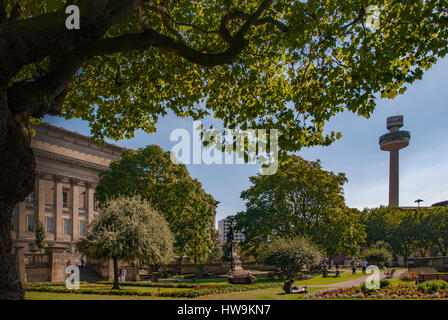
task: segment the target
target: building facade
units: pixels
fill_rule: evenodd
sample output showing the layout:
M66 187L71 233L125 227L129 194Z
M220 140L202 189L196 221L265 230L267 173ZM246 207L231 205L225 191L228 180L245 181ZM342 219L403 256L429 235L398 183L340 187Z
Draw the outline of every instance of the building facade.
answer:
M116 160L125 149L111 144L99 146L90 141L89 137L54 126L47 123L43 123L35 128L36 134L31 143L36 162L36 178L34 190L25 200L17 205L14 211L12 219L13 228L12 237L15 245L24 246L26 251L32 250L34 246L36 225L38 221L42 222L46 233L46 246L65 246L68 254L73 256L77 255L75 243L85 235L89 224L97 213L94 194L95 187L98 182L98 173L107 169L111 161Z
M218 221L218 225L219 239L222 243L224 243L228 241L228 239L230 228L232 222L231 221L229 217ZM234 240L239 243L244 241L245 239L244 235L242 232L238 231L234 231Z

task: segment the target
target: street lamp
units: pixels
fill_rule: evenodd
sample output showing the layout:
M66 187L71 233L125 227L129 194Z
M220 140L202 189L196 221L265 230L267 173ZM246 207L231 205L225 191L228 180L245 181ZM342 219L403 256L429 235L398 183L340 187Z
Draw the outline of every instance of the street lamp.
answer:
M424 201L422 199L418 199L413 202L418 203L418 207L420 207L420 203Z

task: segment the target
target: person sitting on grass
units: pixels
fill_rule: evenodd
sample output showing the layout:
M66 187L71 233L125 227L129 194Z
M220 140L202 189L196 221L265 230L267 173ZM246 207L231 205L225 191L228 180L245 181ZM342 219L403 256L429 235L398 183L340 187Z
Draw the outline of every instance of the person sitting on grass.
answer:
M283 290L288 294L301 293L307 293L306 287L304 287L298 288L297 286L293 286L294 282L295 282L294 279L289 279L291 280L286 280L283 286Z

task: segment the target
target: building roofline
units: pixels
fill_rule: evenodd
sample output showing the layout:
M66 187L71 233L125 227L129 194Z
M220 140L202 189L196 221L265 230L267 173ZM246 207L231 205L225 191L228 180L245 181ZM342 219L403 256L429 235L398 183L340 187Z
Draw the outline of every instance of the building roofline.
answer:
M95 143L91 137L81 134L80 133L75 131L71 131L62 127L59 127L51 124L47 122L43 122L39 125L34 127L42 127L50 129L55 131L59 131L59 132L69 136L75 137L90 142ZM106 146L112 149L114 149L121 152L122 152L128 149L127 148L121 147L115 144L105 142L105 146Z

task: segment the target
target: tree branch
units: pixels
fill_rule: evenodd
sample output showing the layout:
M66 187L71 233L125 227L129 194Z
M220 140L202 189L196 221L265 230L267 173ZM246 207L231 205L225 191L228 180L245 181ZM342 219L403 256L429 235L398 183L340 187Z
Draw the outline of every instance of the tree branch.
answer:
M17 83L11 86L7 90L8 106L12 114L15 115L27 112L35 117L41 117L48 113L55 114L66 95L74 76L81 66L83 62L87 59L87 55L82 50L78 49L63 55L63 59L59 59L51 68L49 72L33 81L26 81Z
M90 57L107 54L113 54L117 52L136 50L144 50L151 47L162 48L174 52L180 56L193 63L203 66L211 67L222 64L228 64L233 62L236 58L249 43L244 37L251 26L257 23L258 19L262 12L268 8L273 0L265 0L255 12L251 15L245 15L246 21L234 37L228 38L229 47L224 51L217 53L206 53L192 48L183 42L162 34L152 29L148 29L141 33L128 34L112 38L98 40L90 44L86 49L87 53Z
M7 18L6 9L6 4L7 0L0 0L0 23L4 22Z
M205 53L190 47L181 41L159 33L152 29L148 29L141 33L127 34L113 38L93 40L70 51L66 51L54 56L56 61L48 73L31 82L22 82L14 84L7 89L8 105L12 114L16 115L25 112L40 117L50 112L57 113L60 109L61 105L74 76L81 66L88 58L100 55L111 54L133 50L144 50L151 47L162 48L175 53L193 63L204 66L211 67L222 64L231 64L249 43L244 37L251 25L255 23L263 11L271 4L273 0L265 0L255 12L247 18L245 23L232 39L228 48L224 51L217 53Z

